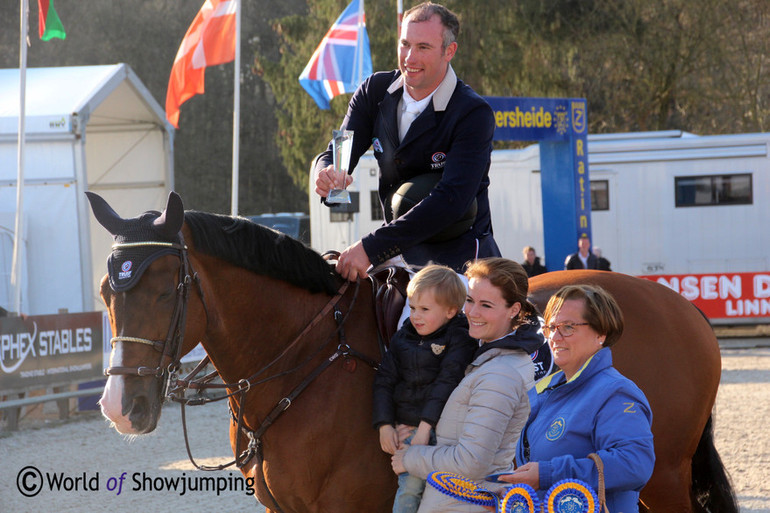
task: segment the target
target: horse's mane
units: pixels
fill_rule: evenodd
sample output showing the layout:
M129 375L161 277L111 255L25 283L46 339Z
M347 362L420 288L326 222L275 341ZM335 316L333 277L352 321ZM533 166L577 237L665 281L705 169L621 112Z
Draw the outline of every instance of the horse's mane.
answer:
M258 274L272 277L306 289L313 293L324 292L331 295L337 292L340 278L335 272L332 266L316 252L302 243L284 234L242 218L195 211L185 211L185 221L192 235L195 250L224 260L231 264L251 271Z

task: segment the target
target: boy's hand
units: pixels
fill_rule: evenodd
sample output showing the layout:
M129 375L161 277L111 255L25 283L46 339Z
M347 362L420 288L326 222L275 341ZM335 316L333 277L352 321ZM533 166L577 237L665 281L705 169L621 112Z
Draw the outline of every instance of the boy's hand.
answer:
M424 421L421 421L411 441L411 445L428 445L430 438L430 434L432 428L430 424Z
M397 437L399 442L399 447L401 448L405 447L410 444L405 444L404 441L415 432L415 427L404 424L396 424Z
M388 423L379 427L379 435L381 448L385 452L392 455L396 452L399 444L398 435L394 427Z

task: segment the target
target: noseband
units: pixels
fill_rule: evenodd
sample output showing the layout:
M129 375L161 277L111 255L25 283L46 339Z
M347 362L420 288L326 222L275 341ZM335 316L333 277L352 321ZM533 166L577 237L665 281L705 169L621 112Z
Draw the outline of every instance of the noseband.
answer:
M105 375L150 376L160 378L166 377L168 381L173 379L181 364L181 353L184 336L187 310L187 302L192 282L195 281L202 298L202 291L197 273L192 272L187 250L184 240L180 233L180 241L176 243L155 241L151 241L124 243L117 243L112 246L112 250L151 246L170 248L177 251L180 259L180 265L175 304L167 335L165 340L154 340L132 336L116 336L111 338L111 345L114 349L116 343L136 343L150 346L161 354L158 365L154 368L143 366L134 367L118 366L111 366L104 371ZM162 365L167 356L172 361L166 366Z

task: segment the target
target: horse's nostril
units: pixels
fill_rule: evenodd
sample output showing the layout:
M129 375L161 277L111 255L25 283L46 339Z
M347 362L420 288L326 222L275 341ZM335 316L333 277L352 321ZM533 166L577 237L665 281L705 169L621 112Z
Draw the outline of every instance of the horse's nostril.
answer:
M139 396L133 399L131 409L129 416L132 426L137 432L142 433L147 431L149 426L152 422L151 416L149 414L149 404L146 396Z

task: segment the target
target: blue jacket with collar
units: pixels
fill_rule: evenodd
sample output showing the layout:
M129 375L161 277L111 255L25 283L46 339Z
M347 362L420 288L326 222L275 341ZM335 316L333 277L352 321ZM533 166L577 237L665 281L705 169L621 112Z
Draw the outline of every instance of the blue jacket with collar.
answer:
M442 178L429 196L400 218L384 225L361 240L372 265L376 266L400 254L411 265L421 266L431 261L449 266L460 272L467 261L477 257L501 256L493 237L488 196L489 170L495 121L491 107L467 85L457 79L450 65L444 80L425 109L413 122L403 140L399 142L397 112L403 91L401 73L397 70L372 74L354 93L341 129L355 131L349 169L354 169L362 155L372 146L380 168L379 191L381 206L401 183L421 174L442 172ZM429 243L425 241L458 221L476 198L477 215L473 226L457 238L438 243ZM316 163L315 172L333 163L331 142L326 151L320 155Z
M598 490L598 474L594 462L586 456L596 452L603 460L608 510L614 513L638 512L639 493L652 475L655 459L651 428L652 416L649 404L643 393L635 384L612 367L612 356L609 348L603 348L591 358L577 374L567 383L562 370L543 379L529 393L531 412L518 443L516 458L519 466L530 461L538 462L541 500L552 485L563 479L580 479Z

